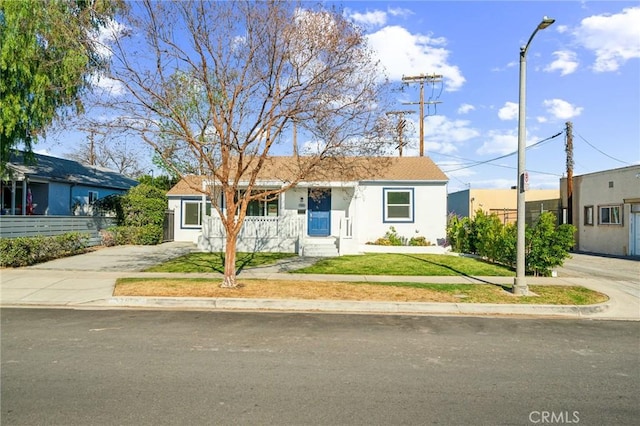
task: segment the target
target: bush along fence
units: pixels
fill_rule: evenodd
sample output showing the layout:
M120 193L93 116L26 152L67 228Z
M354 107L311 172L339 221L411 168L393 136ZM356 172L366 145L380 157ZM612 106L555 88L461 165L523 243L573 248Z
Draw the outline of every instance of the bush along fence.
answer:
M453 251L461 253L475 254L491 262L506 265L515 269L516 263L517 229L515 224L503 224L496 213L489 215L478 209L473 220L467 217L461 218L453 215L449 217L447 229L447 237ZM534 226L525 228L525 267L527 275L544 276L550 276L553 268L562 265L565 259L569 257L569 250L574 246L574 234L577 230L573 225L565 224L556 226L557 221L555 215L550 212L545 212L539 216Z
M107 246L133 244L140 245L153 245L158 244L162 241L165 212L167 208L167 199L164 191L152 186L143 183L130 189L126 194L107 197L98 201L98 206L101 210L115 213L118 225L101 231L102 244Z
M82 253L86 251L89 238L89 234L83 233L72 232L64 234L52 236L40 236L9 238L4 238L0 239L0 267L19 267L26 266L55 259Z

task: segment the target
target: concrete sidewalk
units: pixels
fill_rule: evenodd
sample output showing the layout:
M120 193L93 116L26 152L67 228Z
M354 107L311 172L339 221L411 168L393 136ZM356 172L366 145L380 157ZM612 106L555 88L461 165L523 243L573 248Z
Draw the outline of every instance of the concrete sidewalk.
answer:
M601 319L640 320L640 283L636 281L603 279L595 277L528 278L528 284L549 283L559 285L578 285L607 294L611 300L603 304L580 306L450 303L429 303L308 300L215 298L112 297L116 279L122 277L191 277L220 278L221 274L176 274L139 272L151 265L194 250L193 245L181 243L166 243L159 246L144 247L132 246L104 248L91 253L53 261L31 267L0 270L0 305L4 307L59 307L93 309L124 308L233 310L305 311L324 312L394 313L445 315L514 315ZM240 278L375 282L394 281L437 283L486 283L512 285L513 277L441 277L291 274L286 272L313 262L313 259L294 258L274 266L254 268L240 272Z

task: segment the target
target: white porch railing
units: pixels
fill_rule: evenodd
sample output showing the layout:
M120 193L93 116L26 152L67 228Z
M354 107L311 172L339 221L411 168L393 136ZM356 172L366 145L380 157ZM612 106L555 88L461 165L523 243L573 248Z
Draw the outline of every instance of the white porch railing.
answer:
M238 250L263 251L286 251L293 252L297 251L304 229L303 218L298 216L281 216L279 217L246 217L238 237ZM226 239L226 232L219 217L204 216L203 220L202 235L199 245L202 249L214 251L222 250Z
M346 218L341 218L340 223L340 239L344 238L349 239L353 238L353 222L351 218L348 218L344 217Z

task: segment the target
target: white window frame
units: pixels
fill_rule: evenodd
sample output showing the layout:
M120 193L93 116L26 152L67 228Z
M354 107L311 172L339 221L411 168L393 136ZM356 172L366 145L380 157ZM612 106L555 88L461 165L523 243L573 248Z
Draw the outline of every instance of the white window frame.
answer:
M210 215L211 203L207 201L206 204L200 199L186 199L181 201L181 227L185 229L196 229L202 227L202 220L204 215L207 213L203 211L203 205L207 209ZM198 204L198 224L187 224L186 221L187 217L186 210L186 204Z
M623 220L622 216L623 210L621 205L603 205L598 207L598 225L623 225ZM608 215L609 220L605 222L603 219L603 210L608 210ZM615 208L617 211L617 215L611 214ZM615 216L617 219L616 223L611 221L611 220Z
M414 223L415 211L415 189L407 187L403 188L390 188L383 188L383 223ZM390 193L399 193L397 192L408 193L409 195L409 204L388 204L388 197ZM407 218L389 217L389 206L408 206L408 214Z
M594 224L594 208L593 204L588 206L584 206L584 222L583 220L584 225L589 226L593 226Z

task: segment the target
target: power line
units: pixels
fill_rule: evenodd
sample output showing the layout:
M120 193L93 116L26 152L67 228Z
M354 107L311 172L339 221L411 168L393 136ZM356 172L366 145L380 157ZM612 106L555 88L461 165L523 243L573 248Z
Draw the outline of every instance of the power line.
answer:
M475 162L475 164L454 169L443 171L446 173L465 169L485 164L505 158L515 155L518 151L514 151L514 152L480 162ZM557 137L564 133L564 130L554 135L539 141L525 148L529 149L537 146L541 144ZM469 161L474 161L472 160L466 160Z
M615 158L599 149L585 139L582 135L578 134L577 134L581 139L595 150L607 157L611 159L627 165L631 165L631 163Z

